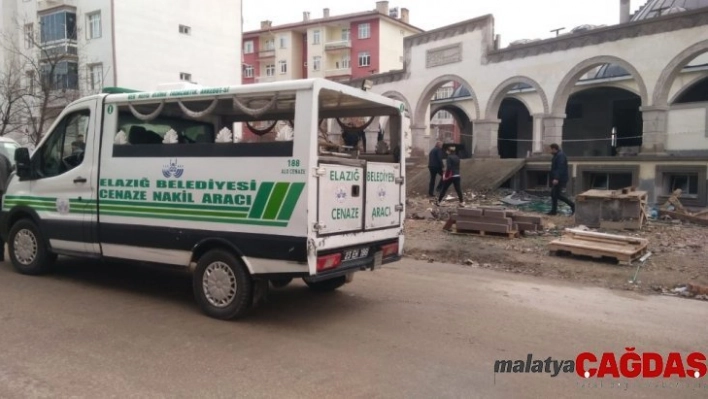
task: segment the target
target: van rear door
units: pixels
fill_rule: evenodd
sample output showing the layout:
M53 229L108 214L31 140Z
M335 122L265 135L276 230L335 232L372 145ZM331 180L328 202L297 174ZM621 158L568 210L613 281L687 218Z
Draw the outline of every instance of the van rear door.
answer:
M363 229L364 219L364 187L365 161L339 159L335 160L321 159L318 171L318 193L317 230L319 234L331 234L360 231Z
M402 202L402 186L403 180L401 174L401 164L368 162L366 168L366 204L365 229L370 230L386 228L391 228L400 226L402 214L404 208Z

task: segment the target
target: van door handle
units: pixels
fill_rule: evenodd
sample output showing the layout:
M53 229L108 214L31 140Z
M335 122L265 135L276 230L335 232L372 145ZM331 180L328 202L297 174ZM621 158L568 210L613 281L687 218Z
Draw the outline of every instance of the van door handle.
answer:
M87 181L87 179L82 177L78 177L74 179L74 183L86 183Z

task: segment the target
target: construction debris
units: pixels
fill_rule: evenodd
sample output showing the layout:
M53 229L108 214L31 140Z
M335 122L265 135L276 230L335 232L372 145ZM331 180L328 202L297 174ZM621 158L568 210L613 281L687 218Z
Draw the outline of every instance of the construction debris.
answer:
M646 254L649 241L647 239L616 235L584 231L573 229L566 229L564 236L551 242L548 246L549 250L552 255L567 253L578 256L587 256L595 259L610 258L614 258L621 264L628 265Z
M677 189L672 194L667 201L661 208L659 211L659 216L663 218L667 217L673 220L677 220L692 223L703 226L708 226L708 210L703 210L699 212L693 213L683 206L679 199L682 193L682 189Z
M576 196L576 207L575 220L577 224L582 224L591 228L600 228L620 230L626 229L633 230L640 230L648 220L647 213L647 191L637 191L632 187L619 190L591 190Z
M485 236L492 235L505 236L509 238L514 238L519 237L522 232L542 230L542 221L540 217L526 216L520 215L515 211L508 210L498 207L479 207L481 208L461 209L457 210L457 215L452 215L442 229L448 231L452 231L457 234L467 234Z

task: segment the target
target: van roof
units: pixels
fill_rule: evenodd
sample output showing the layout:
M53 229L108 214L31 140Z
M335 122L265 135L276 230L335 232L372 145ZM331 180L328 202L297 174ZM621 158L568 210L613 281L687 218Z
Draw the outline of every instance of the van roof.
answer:
M236 97L253 102L266 101L277 95L279 109L284 110L288 108L294 109L295 96L298 91L319 91L321 108L331 109L356 108L387 108L386 114L392 114L403 111L403 103L378 94L345 85L325 79L316 78L267 83L263 83L233 86L208 87L180 90L145 92L137 92L112 90L115 94L108 94L105 98L105 103L128 103L143 104L160 102L171 103L184 100L197 101L218 98L227 99L231 97Z

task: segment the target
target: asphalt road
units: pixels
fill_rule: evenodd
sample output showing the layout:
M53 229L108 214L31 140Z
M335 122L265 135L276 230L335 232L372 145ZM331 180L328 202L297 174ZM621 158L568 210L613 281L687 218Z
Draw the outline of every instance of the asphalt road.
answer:
M545 374L493 374L494 360L525 359L529 352L538 358L573 359L578 353L612 351L622 354L626 346L636 346L640 352L708 351L708 303L665 297L648 297L564 284L456 266L405 261L376 272L361 273L338 293L315 295L300 282L272 292L267 303L256 309L248 319L237 322L223 322L203 317L193 302L188 276L119 265L63 260L53 276L29 277L16 274L7 263L0 265L0 398L51 397L100 397L349 398L415 398L662 397L708 397L708 378L680 382L680 386L624 380L619 388L610 379L587 386L575 374L552 377Z

